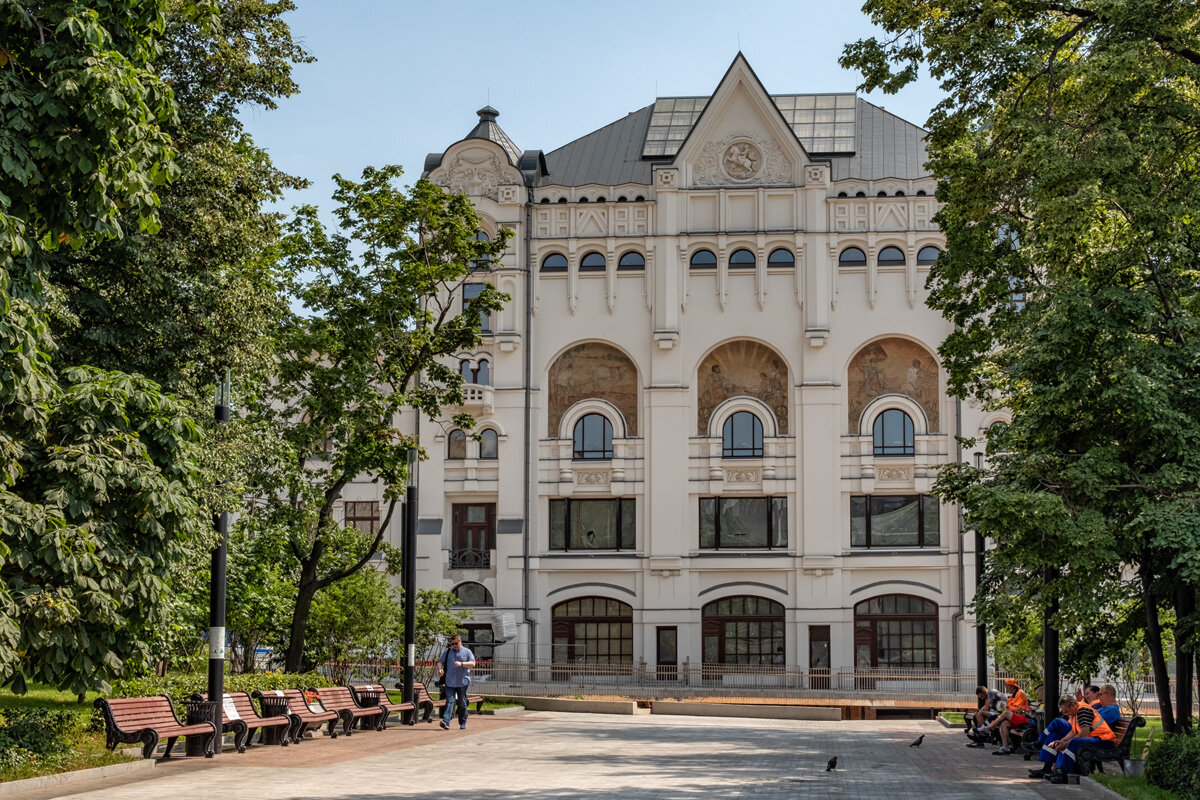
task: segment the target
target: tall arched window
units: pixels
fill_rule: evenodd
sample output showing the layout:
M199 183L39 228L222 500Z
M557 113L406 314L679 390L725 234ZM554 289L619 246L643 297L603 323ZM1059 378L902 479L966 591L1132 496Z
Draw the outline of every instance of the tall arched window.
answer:
M763 457L763 430L761 421L753 413L746 411L739 411L730 416L723 425L723 458L740 458Z
M702 249L692 254L689 265L691 269L714 269L717 265L717 261L716 257L710 250Z
M579 272L603 272L606 268L606 259L604 255L598 252L593 251L588 253L580 260Z
M494 605L493 598L486 588L481 584L473 582L468 582L457 585L452 591L458 599L460 605L489 607Z
M733 251L729 259L729 269L747 269L754 268L756 264L756 258L753 252L744 248Z
M490 269L490 256L485 256L471 260L471 270L473 271ZM475 240L481 242L490 242L490 238L484 231L478 231L475 235Z
M856 668L907 669L937 669L939 665L938 648L938 611L935 603L921 598L905 595L884 595L860 602L854 608L855 630L855 664Z
M465 360L460 360L460 373L465 383L470 383L474 382L474 371L469 360L463 359Z
M633 614L631 605L617 600L601 597L583 597L562 602L552 607L552 661L556 663L585 662L616 662L633 663Z
M644 271L645 267L645 259L643 255L635 251L630 251L621 256L618 263L618 271Z
M485 386L490 385L490 365L489 361L485 359L481 359L477 363L476 369L474 371L474 383Z
M873 427L874 456L909 456L914 454L914 429L912 420L907 413L899 409L887 409L876 417Z
M879 266L900 266L905 264L905 255L898 247L890 246L882 249L879 254L877 262Z
M593 413L586 415L576 423L573 435L573 460L609 460L613 458L612 437L612 426L608 419L602 415Z
M466 452L467 436L465 432L461 430L454 430L449 434L448 441L448 459L455 460L461 460L466 458Z
M543 273L563 273L568 271L568 262L565 256L559 253L553 253L546 256L542 261L540 271Z
M768 258L768 267L775 268L790 267L794 267L795 263L795 258L793 253L789 250L785 248L779 248L772 251Z
M840 252L839 258L839 266L866 266L866 257L863 251L857 247L849 247Z
M776 664L778 654L784 653L784 609L781 603L765 598L752 596L732 596L708 603L702 608L703 664Z
M934 246L927 246L920 249L917 256L917 264L923 266L931 265L936 262L941 252L940 249Z
M481 432L480 447L480 459L484 459L493 460L498 458L498 436L495 430L487 429Z

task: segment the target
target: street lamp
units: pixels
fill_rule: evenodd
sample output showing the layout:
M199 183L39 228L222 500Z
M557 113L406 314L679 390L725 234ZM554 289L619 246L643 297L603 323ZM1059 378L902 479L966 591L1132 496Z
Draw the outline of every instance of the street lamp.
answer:
M979 622L977 617L976 637L977 685L987 686L987 640L986 627ZM976 594L983 581L985 562L985 538L975 525L974 529ZM977 469L982 471L984 467L984 453L978 451L973 454L974 464Z
M208 684L208 699L212 702L213 716L212 720L218 732L222 730L222 709L224 689L226 597L226 570L229 511L221 511L214 514L214 526L219 538L211 557ZM219 424L229 424L231 413L230 373L227 369L224 378L217 387L214 399L214 419ZM213 747L215 753L222 753L222 738L219 734L214 738Z
M403 701L408 702L413 700L415 673L415 611L416 589L416 537L418 502L417 497L417 483L418 465L417 452L415 448L410 451L405 505L402 528L402 571L405 660L403 675ZM416 716L415 710L410 717L409 724L415 724Z

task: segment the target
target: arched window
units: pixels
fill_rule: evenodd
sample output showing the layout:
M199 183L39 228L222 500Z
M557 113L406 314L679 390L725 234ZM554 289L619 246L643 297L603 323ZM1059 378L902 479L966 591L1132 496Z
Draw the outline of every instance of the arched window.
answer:
M453 460L461 460L466 458L466 452L467 436L465 432L461 430L454 430L449 434L448 441L448 459Z
M917 257L917 265L931 265L936 262L941 252L939 248L932 246L925 246L919 251Z
M865 266L866 262L866 257L863 251L857 247L848 247L841 252L839 256L839 266Z
M473 582L458 584L452 591L458 599L460 605L489 607L494 605L493 598L486 588L481 584Z
M490 269L490 257L486 255L476 259L472 259L470 263L470 269L473 271ZM484 231L477 231L474 238L479 242L490 242L490 237Z
M618 270L623 271L627 270L632 271L640 271L645 269L645 259L643 255L635 251L630 251L621 256L618 263Z
M541 204L549 204L550 202L549 198L542 198L540 201Z
M887 409L876 417L873 427L874 456L909 456L914 454L914 430L912 420L907 413L899 409Z
M855 193L855 197L859 198L863 198L867 196L865 192L860 190Z
M616 662L633 663L633 614L631 605L617 600L601 597L583 597L562 602L552 607L552 662L562 664L577 662Z
M756 263L756 257L749 249L737 249L731 255L729 261L729 269L747 269L755 267Z
M489 361L485 359L478 360L477 366L474 372L474 383L480 385L486 386L491 384L490 379L490 365Z
M606 259L601 253L593 251L585 254L580 262L579 272L603 272L606 268Z
M474 380L474 372L470 361L465 359L460 361L460 367L459 372L465 383L472 383Z
M480 447L480 459L484 459L493 460L498 458L498 436L495 430L487 429L481 432Z
M898 197L902 197L906 196L904 191L902 190L897 190L894 196Z
M855 637L855 667L862 669L937 669L939 665L938 646L938 612L936 604L930 601L906 595L884 595L859 602L854 609Z
M710 269L717 267L717 261L716 257L710 250L702 249L692 254L690 261L690 268L695 269Z
M542 262L540 271L543 273L551 273L566 272L568 269L568 261L564 255L557 253L546 255Z
M765 598L752 596L732 596L708 603L702 607L703 664L753 664L760 665L776 663L776 654L784 652L784 609L781 603Z
M768 259L768 267L794 267L795 261L793 253L789 250L785 248L778 248L771 252Z
M573 436L573 460L609 460L613 458L612 437L612 426L608 419L602 415L593 413L586 415L576 423Z
M878 266L900 266L905 264L905 257L903 252L898 248L893 246L889 246L880 251L878 258Z
M730 416L723 425L723 458L734 458L763 457L763 430L761 421L753 413L746 411L739 411Z

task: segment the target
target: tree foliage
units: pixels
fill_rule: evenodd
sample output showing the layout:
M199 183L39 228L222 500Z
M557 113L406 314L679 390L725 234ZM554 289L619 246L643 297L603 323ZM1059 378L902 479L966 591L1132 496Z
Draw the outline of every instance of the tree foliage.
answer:
M871 0L863 7L888 35L848 45L842 63L862 70L867 88L899 89L925 64L947 93L929 120L929 170L940 177L938 195L947 249L929 275L930 303L956 326L940 349L953 392L987 406L1010 408L1013 423L989 438L987 472L952 464L940 476L940 492L964 505L972 524L996 542L976 609L984 621L1000 622L1030 604L1042 610L1059 600L1056 623L1069 637L1091 638L1109 608L1140 601L1167 730L1173 726L1159 611L1180 601L1192 610L1200 575L1200 450L1200 331L1197 327L1200 191L1196 145L1200 132L1200 12L1195 5L1164 0L1054 2L1037 0Z
M473 275L485 288L471 303L472 313L462 313L462 286L476 263L493 263L504 250L510 234L504 231L490 242L476 240L479 222L469 201L421 180L407 192L393 186L401 173L399 167L367 168L360 183L336 176L336 216L343 233L329 234L311 206L299 210L281 244L281 258L289 277L293 306L303 311L286 314L280 326L274 377L245 407L245 422L255 427L261 445L249 470L250 501L244 511L251 525L285 536L287 553L297 572L296 603L286 663L288 671L301 668L310 607L317 592L357 572L380 550L407 479L409 456L423 452L414 434L402 428L399 413L408 407L437 420L443 408L462 405L462 379L447 359L480 343L480 314L498 311L505 297L484 281L483 270ZM334 520L334 507L351 481L364 474L383 486L384 507L377 534L365 538ZM471 417L460 413L454 424L470 427Z

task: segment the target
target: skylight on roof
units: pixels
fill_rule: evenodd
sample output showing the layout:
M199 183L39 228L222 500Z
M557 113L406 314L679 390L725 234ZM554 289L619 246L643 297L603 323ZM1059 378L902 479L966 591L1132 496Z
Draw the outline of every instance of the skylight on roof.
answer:
M777 95L772 98L783 117L808 152L813 154L846 155L855 153L856 97L852 92L835 94ZM708 97L668 97L656 99L642 154L645 157L672 156L676 154L709 101Z

